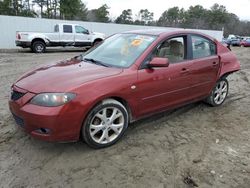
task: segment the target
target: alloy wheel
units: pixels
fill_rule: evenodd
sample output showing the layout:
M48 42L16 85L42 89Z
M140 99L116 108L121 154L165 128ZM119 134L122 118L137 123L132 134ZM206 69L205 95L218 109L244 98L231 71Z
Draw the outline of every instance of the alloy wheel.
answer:
M222 80L217 84L217 85L214 92L214 102L218 105L222 103L223 103L223 102L225 99L227 95L228 89L228 85L226 81Z
M45 47L41 44L37 44L39 45L35 45L37 46L35 47L37 52L40 52L38 53L43 52L44 48Z
M106 144L111 142L117 138L121 133L123 129L125 122L125 118L123 114L118 108L114 107L105 107L96 113L93 117L90 122L89 130L91 138L97 143L100 144Z

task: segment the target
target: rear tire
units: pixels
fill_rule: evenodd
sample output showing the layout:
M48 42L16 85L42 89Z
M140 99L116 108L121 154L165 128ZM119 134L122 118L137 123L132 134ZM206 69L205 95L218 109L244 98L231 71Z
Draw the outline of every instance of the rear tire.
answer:
M46 49L46 46L44 42L40 41L35 41L34 43L33 41L32 47L32 51L35 53L44 53Z
M113 99L106 99L91 110L84 123L81 132L81 134L85 142L91 147L96 149L110 146L114 144L121 138L128 126L128 113L125 107L119 102Z
M214 107L223 104L228 94L229 84L226 78L222 78L218 81L217 82L210 95L206 98L205 102L209 104Z

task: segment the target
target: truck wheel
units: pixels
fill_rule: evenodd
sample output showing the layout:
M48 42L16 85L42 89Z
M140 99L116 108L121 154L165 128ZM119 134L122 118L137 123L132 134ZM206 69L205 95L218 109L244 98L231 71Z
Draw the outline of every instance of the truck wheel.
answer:
M93 47L97 46L98 44L102 42L102 40L95 40L93 44Z
M46 49L46 46L44 42L40 41L35 41L32 45L32 51L36 53L44 53Z
M214 107L217 106L221 105L225 100L228 94L229 83L228 82L226 78L221 78L216 84L210 95L209 95L205 101L206 102L209 104Z
M110 146L117 142L121 138L125 131L128 125L128 113L125 107L119 102L113 99L106 99L101 103L91 110L85 121L83 125L81 134L84 140L90 147L98 149L98 148L102 148Z

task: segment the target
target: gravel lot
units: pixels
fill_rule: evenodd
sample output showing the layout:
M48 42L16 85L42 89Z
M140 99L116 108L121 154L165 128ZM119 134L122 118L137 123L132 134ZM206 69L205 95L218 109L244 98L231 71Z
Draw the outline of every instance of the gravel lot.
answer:
M242 70L229 77L230 89L228 98L222 106L215 108L210 107L201 102L188 105L170 112L159 114L132 124L128 129L122 140L112 147L100 150L93 150L82 142L62 144L58 143L49 143L36 140L17 129L8 109L7 103L11 84L22 74L28 70L39 65L72 57L81 52L51 52L44 54L34 54L29 52L5 53L0 53L0 187L123 187L145 187L188 188L198 186L204 188L209 187L224 188L235 187L250 188L250 81L250 48L233 48L241 62Z

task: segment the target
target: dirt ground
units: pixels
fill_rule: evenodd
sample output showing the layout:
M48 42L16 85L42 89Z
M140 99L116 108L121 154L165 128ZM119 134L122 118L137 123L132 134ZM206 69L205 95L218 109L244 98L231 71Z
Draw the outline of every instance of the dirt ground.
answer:
M173 111L164 113L133 123L128 129L124 137L115 145L106 149L96 150L90 148L82 142L64 144L60 143L50 143L37 140L17 129L9 111L7 103L11 84L23 73L32 68L44 63L61 60L75 56L81 52L51 52L44 54L34 54L29 52L15 53L0 53L0 187L120 187L188 188L197 186L204 188L211 187L220 188L229 187L250 188L250 67L250 48L232 48L241 62L242 70L230 76L230 93L225 103L221 107L213 108L201 102L188 105Z

